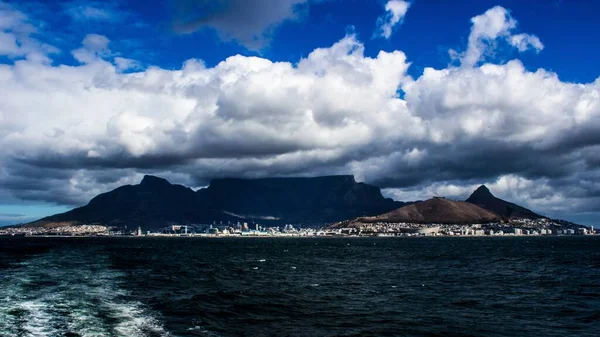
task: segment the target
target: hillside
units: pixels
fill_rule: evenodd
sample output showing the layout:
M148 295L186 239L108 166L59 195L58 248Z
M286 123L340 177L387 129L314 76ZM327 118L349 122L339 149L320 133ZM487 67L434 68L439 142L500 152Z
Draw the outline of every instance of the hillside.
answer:
M526 208L501 199L494 196L485 185L482 185L473 192L466 202L477 205L499 215L500 216L505 219L539 219L544 217Z
M151 230L160 228L170 224L181 224L222 222L255 221L274 224L285 223L302 224L335 222L359 216L374 215L394 209L404 204L383 197L378 187L362 183L357 183L352 176L332 176L309 178L230 179L215 179L207 188L196 191L181 185L174 185L164 179L152 176L145 176L140 184L122 186L112 191L98 195L86 205L61 214L46 217L28 225L39 226L55 223L103 224L111 226L134 228L138 226Z
M458 201L453 201L443 198L434 198L414 203L374 217L360 217L345 225L351 226L352 223L373 223L377 222L398 223L403 222L410 223L429 224L433 223L440 224L461 224L486 223L500 221L500 217L495 214L476 205L469 203Z
M181 185L170 184L167 180L152 176L145 176L139 185L126 185L109 192L101 194L95 197L86 205L67 212L47 217L35 222L39 224L50 222L75 222L85 224L105 224L111 226L134 228L140 226L150 229L159 228L174 223L192 223L213 218L220 220L234 218L219 211L209 209L199 204L196 193L192 190Z

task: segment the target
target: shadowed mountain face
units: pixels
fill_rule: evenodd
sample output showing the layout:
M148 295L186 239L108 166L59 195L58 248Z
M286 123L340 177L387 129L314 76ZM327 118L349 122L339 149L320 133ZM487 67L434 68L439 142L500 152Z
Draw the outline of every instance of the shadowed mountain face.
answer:
M373 215L393 209L404 204L383 198L378 187L362 183L357 183L351 175L345 176L330 176L311 178L278 178L256 179L221 179L212 181L209 187L197 192L209 206L251 218L275 218L299 223L306 222L332 222L362 215Z
M74 209L65 213L54 215L43 219L39 222L71 221L87 224L99 223L113 226L135 228L140 225L145 229L151 229L163 227L171 223L190 223L213 217L217 220L224 220L231 217L220 212L204 208L199 205L196 193L192 190L181 185L170 184L167 180L152 176L145 176L139 185L126 185L109 192L98 195L85 206Z
M485 185L483 185L473 192L466 202L480 206L492 212L493 212L506 219L514 219L518 218L535 219L543 218L544 217L528 209L510 202L505 201L494 196Z
M377 187L362 183L357 183L352 176L332 176L312 178L230 179L221 179L213 181L208 188L196 192L184 186L171 184L166 180L152 176L145 176L140 185L126 185L109 192L101 194L91 200L88 205L42 219L34 224L42 224L50 222L74 222L88 224L97 223L115 226L133 228L140 226L145 229L156 229L172 224L209 223L213 221L258 221L262 223L323 223L339 221L353 217L379 214L401 206L403 203L384 198Z
M359 218L351 222L362 223L384 222L395 223L403 222L412 223L462 224L485 223L500 221L500 217L493 213L476 205L465 202L453 201L443 198L433 198L428 200L414 203L375 217L367 217Z

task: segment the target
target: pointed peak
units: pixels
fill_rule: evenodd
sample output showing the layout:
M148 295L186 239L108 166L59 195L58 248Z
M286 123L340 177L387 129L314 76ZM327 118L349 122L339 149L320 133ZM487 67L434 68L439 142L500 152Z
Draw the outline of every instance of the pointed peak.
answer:
M162 185L166 184L170 185L170 183L165 179L155 176L149 175L145 175L142 180L140 184L141 185Z
M475 191L475 192L486 193L491 194L490 190L484 185L482 185L478 187Z
M485 185L481 185L475 190L467 200L473 200L473 198L492 197L493 197L493 195L490 191Z

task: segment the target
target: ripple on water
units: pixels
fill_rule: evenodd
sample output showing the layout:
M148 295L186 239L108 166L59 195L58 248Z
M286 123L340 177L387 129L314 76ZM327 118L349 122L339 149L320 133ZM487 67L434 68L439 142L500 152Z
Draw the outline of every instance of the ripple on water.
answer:
M148 336L168 336L160 320L147 308L141 303L128 298L128 291L122 288L123 276L121 272L110 270L107 259L95 254L84 255L78 254L71 256L67 250L60 253L48 254L35 257L15 268L5 271L0 277L0 321L0 335L4 337L30 336L34 337L57 336L75 336L88 337L111 336L143 337Z

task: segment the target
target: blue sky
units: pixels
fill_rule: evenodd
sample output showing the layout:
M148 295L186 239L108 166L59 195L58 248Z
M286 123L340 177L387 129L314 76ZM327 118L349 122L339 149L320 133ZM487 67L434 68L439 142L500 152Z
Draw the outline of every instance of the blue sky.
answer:
M0 108L0 168L0 224L27 221L86 203L93 196L125 183L135 183L146 173L161 175L173 181L198 188L221 176L281 176L349 173L383 188L385 194L400 200L413 200L441 194L462 199L477 185L487 183L495 194L545 214L600 225L600 185L595 184L600 175L596 132L600 130L600 83L598 1L454 1L296 0L251 2L230 0L209 1L172 0L166 1L0 1L0 94L7 98Z
M178 3L191 1L153 1L151 6L147 1L118 1L98 2L82 1L30 2L24 1L12 2L17 8L28 9L47 25L41 33L41 40L68 48L77 48L86 34L93 33L109 36L118 53L134 57L148 66L157 66L168 69L179 69L187 59L200 58L210 67L233 55L258 55L274 61L297 62L316 48L328 46L342 38L348 30L353 30L361 41L365 42L365 55L374 56L381 50L403 50L413 64L409 71L412 76L419 77L424 67L445 68L451 61L447 50L465 48L470 28L470 18L498 5L507 8L518 21L518 30L535 33L545 44L544 52L539 55L532 53L519 53L513 49L500 47L489 60L504 62L518 56L529 69L543 68L557 72L562 80L572 82L593 82L600 73L600 64L591 60L589 56L600 52L600 46L593 41L600 35L596 14L600 7L596 1L566 1L552 0L530 1L503 1L471 0L457 1L427 0L410 2L410 11L389 39L373 38L377 18L382 15L385 1L367 0L322 0L299 5L296 16L280 22L275 28L270 41L259 51L249 50L235 40L225 41L220 39L216 30L210 27L202 27L192 33L179 34L173 30L173 19L179 15L177 9ZM87 7L103 9L106 13L105 19L91 17L74 19L68 8ZM55 58L59 63L78 64L68 53Z

